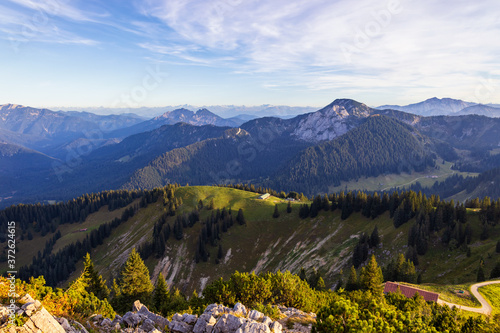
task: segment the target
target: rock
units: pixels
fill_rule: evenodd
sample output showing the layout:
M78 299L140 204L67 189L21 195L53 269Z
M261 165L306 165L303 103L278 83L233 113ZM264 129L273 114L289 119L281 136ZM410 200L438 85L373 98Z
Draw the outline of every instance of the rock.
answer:
M154 324L163 329L167 326L169 325L169 321L165 318L149 311L147 307L141 304L142 305L137 313L139 315L144 319L148 319L154 322Z
M246 317L247 313L246 307L242 304L240 303L236 303L233 309L233 312L236 314L240 314Z
M116 323L120 324L122 321L122 317L118 315L115 315L115 317L112 322L112 325L110 325L114 327Z
M140 328L146 332L149 332L155 329L155 326L153 321L149 319L145 319L143 323Z
M111 325L111 329L112 329L119 332L121 330L121 326L119 322L115 322L115 323Z
M133 304L132 308L132 312L138 312L140 311L142 307L146 307L138 300L136 300Z
M262 323L266 325L267 326L268 326L273 322L269 317L265 316L262 320Z
M104 318L100 324L102 326L112 326L112 321L108 318Z
M210 313L203 313L198 319L193 329L193 333L208 333L212 332L212 330L217 321L216 320Z
M181 314L177 313L173 315L172 320L175 321L183 321L183 316Z
M188 314L184 314L183 317L183 322L184 322L190 325L194 325L196 322L198 318L197 315Z
M40 332L61 333L65 333L65 330L44 307L40 307L36 312L32 314L23 326L28 332L32 331L37 332L42 331Z
M95 314L97 315L92 315L90 319L92 320L90 321L99 322L102 320L103 316L99 314Z
M71 332L75 331L73 329L66 318L59 318L58 321L62 327L66 332Z
M123 316L122 321L126 326L131 327L135 327L140 323L141 319L139 315L135 313L131 312L128 312Z
M269 326L266 325L262 323L254 322L247 322L238 329L235 333L271 333Z
M187 333L192 332L192 326L180 321L176 321L175 320L171 321L168 327L172 332L183 333Z
M271 332L278 333L282 333L282 326L278 321L274 321L269 327L271 331Z
M231 312L231 309L218 304L211 304L207 306L204 312L205 313L209 313L215 317L219 316L220 314L229 313Z
M239 318L231 314L223 314L219 319L214 327L213 332L214 333L233 333L245 323L245 319Z
M264 314L256 310L251 310L249 313L248 318L257 321L261 321L262 318L263 320Z
M22 298L20 298L18 302L22 304L29 303L34 303L35 301L29 294L25 294Z

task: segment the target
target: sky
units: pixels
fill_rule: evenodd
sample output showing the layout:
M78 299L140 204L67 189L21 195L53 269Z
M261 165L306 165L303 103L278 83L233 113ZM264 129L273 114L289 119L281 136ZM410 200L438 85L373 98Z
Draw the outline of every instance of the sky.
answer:
M133 108L188 104L195 105L260 105L323 106L338 98L351 98L371 106L414 103L433 97L450 97L478 103L500 103L500 2L496 0L375 0L146 0L142 1L112 0L4 0L0 4L0 104L10 103L41 107L108 107Z

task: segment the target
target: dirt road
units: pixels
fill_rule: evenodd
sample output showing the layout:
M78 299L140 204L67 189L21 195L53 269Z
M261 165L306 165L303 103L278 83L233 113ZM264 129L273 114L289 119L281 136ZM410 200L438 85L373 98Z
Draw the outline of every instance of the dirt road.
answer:
M456 304L452 303L446 302L440 299L438 300L438 304L447 305L451 307L455 307L462 310L485 314L486 315L490 315L492 311L492 307L490 305L482 295L478 292L478 288L488 285L493 284L499 284L500 280L495 281L491 281L483 282L472 285L470 289L472 293L478 300L482 304L481 308L470 307Z

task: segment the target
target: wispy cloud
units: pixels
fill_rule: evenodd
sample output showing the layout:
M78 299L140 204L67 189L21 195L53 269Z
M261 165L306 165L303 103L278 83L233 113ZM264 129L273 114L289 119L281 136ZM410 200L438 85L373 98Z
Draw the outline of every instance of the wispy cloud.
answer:
M351 1L343 0L333 2L320 0L300 1L279 0L271 1L251 1L227 0L211 1L189 0L149 0L142 4L141 11L145 14L158 18L184 38L188 42L211 50L224 51L241 59L238 71L283 73L283 84L288 85L287 80L303 80L304 85L315 89L389 87L425 87L458 91L470 90L477 80L480 73L487 73L498 65L497 56L500 52L500 44L495 42L500 34L499 2L495 0L487 0L474 3L462 0L450 3L427 0L420 1L400 0L383 2L370 0ZM348 71L343 75L328 72L332 69ZM342 46L348 46L348 58ZM313 67L319 71L309 71Z

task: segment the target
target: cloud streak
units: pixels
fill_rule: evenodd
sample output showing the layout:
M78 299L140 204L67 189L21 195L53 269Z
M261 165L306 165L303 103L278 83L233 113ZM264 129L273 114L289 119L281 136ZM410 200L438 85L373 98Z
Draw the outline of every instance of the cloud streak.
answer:
M498 68L497 56L500 52L500 44L493 42L500 34L500 20L498 14L499 5L497 1L487 0L477 3L456 0L453 5L431 1L390 0L385 2L367 0L355 1L323 1L319 0L303 1L212 1L180 0L162 1L150 0L141 10L146 14L157 18L174 30L188 42L208 49L235 55L241 60L240 71L257 72L283 73L283 84L288 85L287 81L305 80L304 85L316 89L342 88L399 87L427 87L439 90L449 86L448 92L469 90L482 74L493 70L492 65ZM340 45L352 46L349 60ZM348 71L346 75L330 74L330 69ZM312 68L320 69L312 74L303 76Z

